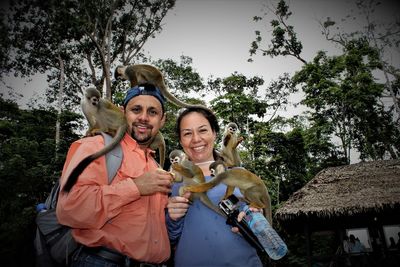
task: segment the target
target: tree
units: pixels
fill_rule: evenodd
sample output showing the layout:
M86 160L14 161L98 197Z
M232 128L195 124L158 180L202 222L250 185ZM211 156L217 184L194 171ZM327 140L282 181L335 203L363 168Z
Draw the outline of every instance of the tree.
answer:
M73 96L72 101L76 104L83 87L92 84L101 89L105 83L106 98L111 99L111 67L119 61L123 64L131 63L138 57L145 42L157 32L161 30L161 22L167 13L175 4L175 0L143 1L110 0L104 1L84 1L70 0L56 1L20 0L10 7L9 24L11 28L9 33L13 44L15 58L13 68L23 76L27 76L37 73L48 73L50 87L58 88L59 75L56 73L60 71L59 57L64 61L66 77L65 85L68 90L65 96Z
M240 135L245 136L245 139L238 148L241 156L243 166L261 177L269 189L275 208L280 200L286 200L293 191L299 189L310 177L308 171L308 157L303 138L302 133L295 129L286 134L280 131L279 128L287 129L291 122L277 115L278 111L284 109L288 103L288 93L293 90L292 84L286 75L279 77L282 81L278 83L274 81L265 89L265 95L261 96L262 79L258 77L249 78L235 72L231 76L221 79L209 80L209 85L219 95L211 101L212 108L225 126L230 121L236 122L241 130ZM313 170L319 169L315 165Z
M371 47L375 48L378 53L378 57L381 64L380 69L382 72L385 82L385 90L388 92L382 97L390 97L392 101L393 111L396 116L397 120L400 120L400 106L399 93L394 84L400 77L400 72L399 67L395 65L396 62L391 61L391 53L396 53L395 49L397 48L397 53L399 53L398 49L400 44L399 38L400 36L400 32L399 28L400 22L398 18L384 23L381 22L382 18L374 16L378 8L383 4L379 1L363 1L359 0L355 2L357 8L358 14L350 14L341 20L344 22L350 19L354 19L357 15L364 19L365 19L365 26L360 30L348 33L343 30L339 31L340 28L337 23L328 17L326 21L320 23L322 30L322 32L326 39L344 46L350 41L357 38L365 40ZM332 26L336 26L337 31L332 30Z
M360 158L364 160L368 159L397 158L398 148L395 144L399 141L390 136L397 136L397 127L388 119L389 115L387 110L379 103L384 96L384 86L375 80L373 73L382 68L383 63L377 49L370 45L367 38L357 38L353 35L347 35L347 40L342 37L330 40L342 44L343 55L328 57L325 52L319 51L313 60L309 63L301 57L302 45L298 40L293 26L289 25L287 21L293 15L285 1L280 0L276 7L268 8L278 18L270 22L273 29L273 37L267 49L261 47L264 45L260 30L256 32L256 38L251 45L250 56L259 51L272 57L281 56L291 56L304 63L302 68L292 79L293 84L299 88L306 94L305 99L301 102L313 110L308 113L312 129L324 129L317 134L324 134L331 138L333 133L340 139L343 154L350 163L350 150L354 147L361 153ZM325 30L335 24L329 18L324 24ZM393 85L389 91L397 92ZM255 21L259 21L263 18L256 17ZM365 119L366 114L371 115ZM386 90L389 83L386 82Z
M263 41L262 35L260 31L255 32L256 36L255 40L251 43L250 56L254 56L257 52L261 52L263 56L268 55L272 57L279 56L292 56L304 63L304 64L308 62L300 56L303 49L302 43L297 39L297 35L294 30L293 26L287 24L287 20L293 13L289 10L289 6L282 0L280 0L275 8L274 6L268 8L277 18L273 20L270 23L273 28L272 37L269 44L267 48L264 48L262 41ZM256 16L252 19L257 22L262 20L264 18ZM253 59L249 59L250 63Z
M53 184L59 176L70 143L79 137L74 133L80 126L79 120L82 116L69 112L63 112L61 116L61 140L58 158L53 157L55 147L54 140L55 130L53 126L56 120L57 114L54 109L43 110L45 109L21 110L14 101L4 100L1 96L0 101L1 108L0 113L0 192L2 199L0 206L0 242L8 245L0 247L1 266L33 266L34 261L33 254L33 237L35 224L34 219L36 215L35 205L44 201Z
M48 77L49 87L53 89L48 91L48 98L49 102L57 101L58 118L61 114L63 103L68 106L78 103L83 92L83 88L91 84L95 86L102 92L105 84L105 97L111 100L111 67L120 57L124 64L128 64L140 51L147 40L156 32L161 30L161 22L168 10L174 6L175 0L153 1L136 1L132 2L119 0L95 1L84 1L70 0L56 1L20 0L12 3L8 20L10 26L9 33L13 50L14 54L12 69L24 76L28 76L38 73L47 73ZM56 155L59 145L59 133L60 123L59 118L56 123Z
M372 72L380 66L377 51L369 46L365 40L352 40L347 43L342 55L329 57L323 52L319 52L312 62L305 65L293 78L294 83L301 84L305 95L304 104L313 110L309 112L311 121L315 126L322 125L327 125L325 134L333 134L340 139L343 154L350 164L350 151L353 146L361 153L360 159L383 159L389 152L391 157L396 158L396 153L392 146L394 140L387 133L393 123L383 118L387 117L384 107L379 103L379 99L382 95L384 87L375 81ZM396 133L391 130L391 134Z
M0 33L2 37L1 39L0 52L0 81L2 80L3 76L7 71L9 68L9 60L10 56L9 54L10 52L11 40L9 39L8 32L9 31L8 26L5 22L5 19L6 15L3 10L0 10Z

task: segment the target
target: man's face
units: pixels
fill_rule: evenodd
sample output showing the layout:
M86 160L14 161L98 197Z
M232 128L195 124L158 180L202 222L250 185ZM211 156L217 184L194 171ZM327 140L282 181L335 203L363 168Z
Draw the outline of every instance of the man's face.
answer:
M140 144L147 144L158 132L160 128L164 125L165 121L165 117L162 111L162 107L160 102L153 96L149 95L138 95L140 96L133 97L127 104L125 108L125 115L127 120L128 126L128 131L131 136L135 140Z

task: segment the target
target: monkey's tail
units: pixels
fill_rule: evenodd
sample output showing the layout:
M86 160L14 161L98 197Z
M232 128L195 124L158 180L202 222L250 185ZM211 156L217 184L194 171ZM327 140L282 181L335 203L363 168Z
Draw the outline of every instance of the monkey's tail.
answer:
M67 192L69 192L77 181L79 176L90 163L101 156L106 154L112 150L115 146L119 144L125 134L125 133L127 126L125 123L124 125L120 126L111 142L106 146L97 152L84 158L72 171L68 177L64 186L63 187L62 191Z
M201 184L187 186L185 187L185 191L188 191L198 193L206 192L208 190L214 187L222 181L225 177L224 173L222 173L205 183L199 183Z
M94 160L93 155L95 154L92 154L83 159L72 171L67 180L63 188L64 193L65 192L69 192L72 188L75 183L76 183L79 176L88 165Z
M272 208L271 203L269 195L268 195L264 198L265 208L263 210L265 216L269 222L272 228L273 225L272 210Z

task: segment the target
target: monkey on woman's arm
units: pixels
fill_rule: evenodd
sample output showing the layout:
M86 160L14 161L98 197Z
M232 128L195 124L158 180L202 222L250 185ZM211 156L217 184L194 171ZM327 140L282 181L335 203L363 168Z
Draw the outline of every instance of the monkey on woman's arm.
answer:
M171 169L171 173L173 174L175 182L183 182L183 186L179 187L179 195L181 196L185 193L183 190L184 186L195 185L205 182L205 178L201 168L196 165L192 162L188 160L186 155L183 151L179 150L174 150L170 153ZM192 193L190 199L191 202L195 199L199 199L204 205L222 216L226 217L220 210L217 206L214 205L208 197L206 193L203 192L199 193Z
M239 189L243 196L243 200L249 203L249 206L255 208L264 210L264 215L272 226L272 219L271 200L267 188L261 178L249 171L243 168L237 168L227 169L223 161L216 161L210 165L210 170L214 178L209 181L204 183L185 186L182 190L185 192L193 192L198 193L205 192L220 183L226 184L227 188L226 192L223 198L224 200L233 193L236 186Z

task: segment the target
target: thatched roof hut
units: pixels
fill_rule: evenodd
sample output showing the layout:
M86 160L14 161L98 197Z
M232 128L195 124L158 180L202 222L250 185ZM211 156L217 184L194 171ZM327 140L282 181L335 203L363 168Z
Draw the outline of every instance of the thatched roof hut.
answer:
M387 160L367 162L337 167L327 168L319 173L302 188L296 192L277 210L275 217L286 232L304 233L307 255L307 265L312 266L313 262L321 262L330 263L335 262L343 267L344 262L339 250L332 251L327 255L318 255L313 246L313 233L334 233L336 246L342 246L344 237L347 229L365 229L370 238L371 242L379 240L381 245L384 240L384 225L400 225L400 160ZM387 250L388 244L385 251L383 255L380 249L373 249L374 253L368 260L372 261L376 258L381 260L384 255L390 255ZM384 260L389 263L389 257ZM390 266L384 264L375 266Z
M400 160L385 160L383 161L373 161L337 167L327 168L319 173L302 188L293 194L276 213L276 219L283 224L305 218L314 220L340 218L359 215L372 214L389 211L400 213Z

